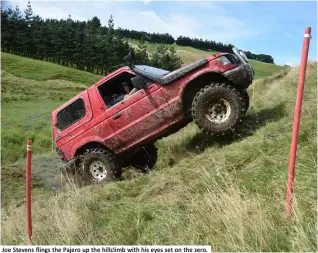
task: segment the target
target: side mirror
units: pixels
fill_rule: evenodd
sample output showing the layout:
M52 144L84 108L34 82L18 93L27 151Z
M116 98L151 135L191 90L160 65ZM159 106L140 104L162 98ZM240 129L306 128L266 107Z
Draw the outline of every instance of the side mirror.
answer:
M145 89L147 87L147 83L141 76L137 76L132 78L131 77L132 86L133 84L134 88L138 89L136 90Z

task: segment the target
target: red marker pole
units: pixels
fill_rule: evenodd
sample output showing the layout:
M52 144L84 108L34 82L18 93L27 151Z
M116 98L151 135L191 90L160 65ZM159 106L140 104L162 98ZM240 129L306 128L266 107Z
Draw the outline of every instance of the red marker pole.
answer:
M291 211L292 198L293 190L293 186L295 170L295 164L297 147L299 130L301 110L305 78L307 62L308 56L309 46L311 35L311 29L312 28L308 27L305 29L304 38L302 56L300 68L300 71L298 83L297 97L295 106L294 121L293 127L291 147L290 154L290 158L288 170L288 181L286 199L286 215L290 217Z
M26 171L26 193L27 219L27 230L29 239L29 243L32 244L32 223L31 204L31 166L32 146L32 140L27 140L27 152Z

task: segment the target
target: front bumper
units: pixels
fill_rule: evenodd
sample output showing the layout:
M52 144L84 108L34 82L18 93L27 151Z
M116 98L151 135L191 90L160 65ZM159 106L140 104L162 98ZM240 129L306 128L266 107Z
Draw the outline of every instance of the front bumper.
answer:
M61 149L60 149L56 147L55 146L55 151L56 151L58 155L61 159L63 162L68 162L68 161L65 156Z
M247 89L252 82L254 77L254 71L252 67L249 64L245 63L246 64L241 64L237 67L233 69L231 69L223 73L223 75L235 85Z

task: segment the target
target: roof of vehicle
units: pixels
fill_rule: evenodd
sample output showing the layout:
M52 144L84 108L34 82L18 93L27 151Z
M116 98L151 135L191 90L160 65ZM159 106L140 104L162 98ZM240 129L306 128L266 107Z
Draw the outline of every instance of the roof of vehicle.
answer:
M136 65L135 64L134 69L153 75L151 76L160 77L161 77L171 72L163 69L162 69L146 65Z
M93 83L92 88L93 86L97 86L102 83L106 81L106 80L111 78L119 72L126 70L127 71L131 71L131 69L129 67L125 66L126 67L122 67L112 72L98 81L94 84Z
M202 59L194 62L190 64L186 65L171 72L164 70L148 66L140 65L135 66L133 69L134 72L158 83L162 85L166 85L183 76L194 70L203 66L209 62L208 58L204 58Z

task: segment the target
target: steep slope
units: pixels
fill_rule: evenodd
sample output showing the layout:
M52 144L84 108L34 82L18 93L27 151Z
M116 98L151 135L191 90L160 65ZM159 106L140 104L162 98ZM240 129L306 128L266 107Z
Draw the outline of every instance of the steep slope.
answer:
M35 244L171 244L211 244L214 251L316 251L316 208L317 204L316 173L316 124L317 64L309 64L308 69L300 132L295 188L294 216L288 219L284 217L284 203L293 113L299 68L293 68L287 71L254 82L255 98L244 122L235 138L212 139L202 134L194 124L190 124L179 132L155 143L159 149L159 161L154 171L147 175L141 175L130 169L125 170L125 180L100 187L92 186L79 189L70 185L58 190L43 188L41 177L45 173L52 172L51 176L59 171L54 164L55 155L47 154L35 157L35 168L40 175L34 181L36 188L33 199L33 217L34 227L33 240ZM5 212L2 217L2 239L4 244L21 244L26 242L25 227L25 207L22 197L24 188L11 186L11 190L20 188L20 194L15 193L15 199L6 203ZM13 165L6 165L2 170L8 177L2 183L2 187L9 186L13 178L12 171L19 175L18 180L23 183L25 162L22 160ZM5 198L12 198L8 189Z
M21 77L26 79L30 79L39 81L54 80L63 80L70 81L74 83L79 83L84 84L88 86L92 84L102 77L95 74L66 67L48 62L37 60L27 58L5 53L1 52L1 57L2 69L7 72L17 77Z

